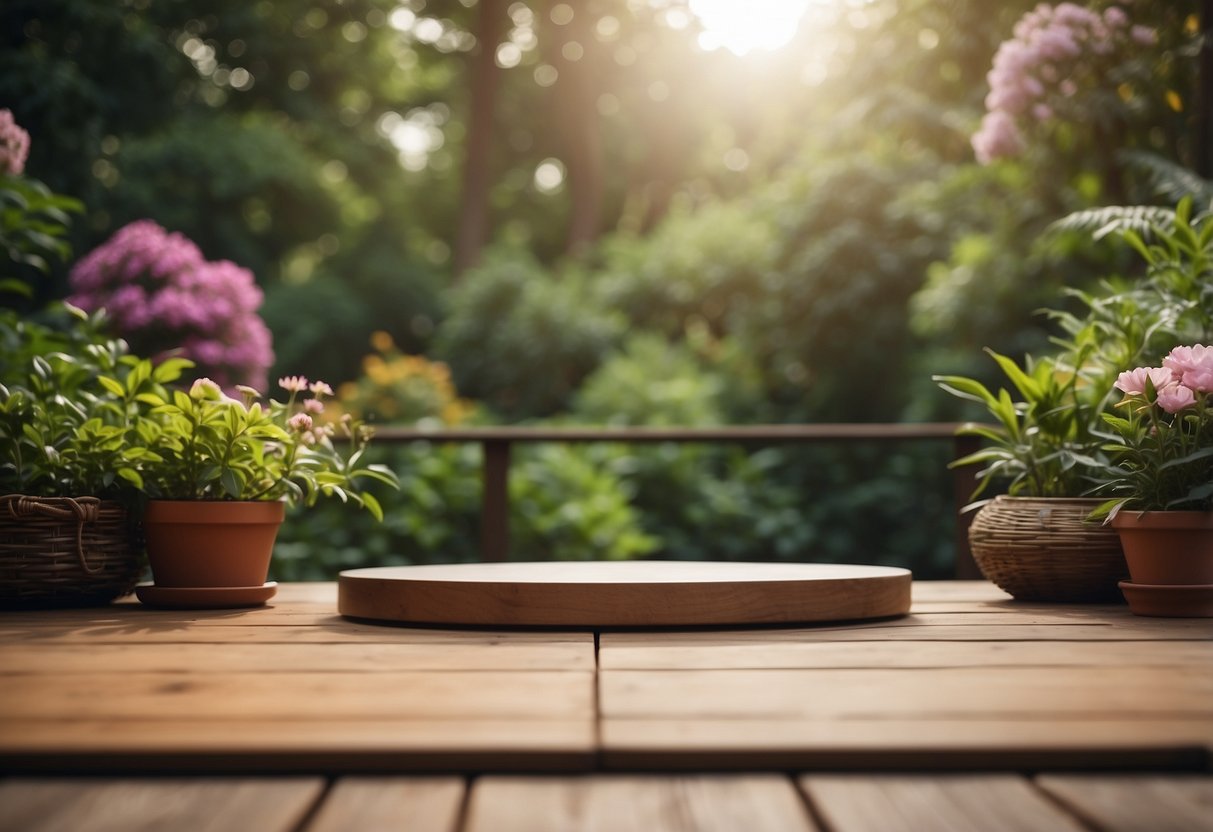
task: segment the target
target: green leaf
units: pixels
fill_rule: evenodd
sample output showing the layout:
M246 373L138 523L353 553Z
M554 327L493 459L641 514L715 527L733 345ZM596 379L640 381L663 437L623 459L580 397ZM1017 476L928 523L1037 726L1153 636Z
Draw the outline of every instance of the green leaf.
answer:
M107 376L98 376L97 381L109 393L119 398L125 397L126 391L122 384L117 380Z
M988 349L985 351L997 362L1004 373L1011 381L1025 399L1032 402L1041 400L1043 396L1043 389L1037 381L1025 374L1013 360L992 350Z
M378 522L382 522L384 518L383 510L377 499L371 493L362 493L360 497L363 505L367 510Z
M159 384L168 384L177 380L184 370L194 367L194 362L184 358L173 357L165 360L155 367L151 377L153 381Z
M242 487L239 477L234 469L228 468L223 470L220 476L220 484L223 489L230 497L238 499L241 495Z
M128 481L136 488L142 490L144 486L143 478L137 470L127 467L122 467L117 470L118 476Z

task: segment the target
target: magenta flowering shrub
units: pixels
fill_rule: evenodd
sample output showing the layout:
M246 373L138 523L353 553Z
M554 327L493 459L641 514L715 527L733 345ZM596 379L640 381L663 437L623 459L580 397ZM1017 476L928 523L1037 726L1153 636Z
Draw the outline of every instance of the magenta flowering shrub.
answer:
M194 243L179 233L169 233L151 220L139 220L126 226L76 264L69 276L73 293L68 302L91 312L104 306L116 331L129 341L134 352L155 356L174 350L198 364L198 372L229 388L239 383L264 389L273 356L270 332L256 311L264 298L250 271L228 261L208 262Z
M10 109L0 109L0 175L9 175L18 176L23 174L30 147L30 138L29 133L16 124Z
M1100 13L1068 2L1054 7L1043 3L1023 16L1014 27L1013 37L1000 45L987 78L991 88L986 100L987 113L971 142L978 161L985 165L996 159L1019 156L1026 148L1029 133L1055 118L1075 118L1083 93L1104 84L1135 50L1156 44L1158 34L1149 27L1132 24L1126 11L1114 5Z

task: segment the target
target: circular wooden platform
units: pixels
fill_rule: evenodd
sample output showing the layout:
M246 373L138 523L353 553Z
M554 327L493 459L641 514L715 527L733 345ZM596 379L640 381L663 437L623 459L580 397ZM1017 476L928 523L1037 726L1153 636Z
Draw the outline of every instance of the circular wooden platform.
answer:
M901 568L853 565L642 561L634 562L567 562L434 565L354 569L339 575L338 611L345 616L391 622L488 626L563 626L578 627L695 626L818 622L891 617L906 614L910 606L911 572Z

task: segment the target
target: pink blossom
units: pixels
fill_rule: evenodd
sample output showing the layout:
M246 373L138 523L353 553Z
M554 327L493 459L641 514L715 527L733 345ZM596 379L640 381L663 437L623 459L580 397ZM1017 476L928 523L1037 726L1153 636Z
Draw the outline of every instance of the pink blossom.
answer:
M0 175L9 175L18 176L23 173L28 156L30 144L29 133L17 125L10 109L0 109Z
M1172 384L1157 389L1157 403L1166 413L1174 414L1195 404L1195 395L1193 390L1181 384Z
M997 158L1017 156L1023 149L1023 138L1014 122L1005 112L995 110L990 112L984 117L981 128L972 138L971 142L978 160L982 164L988 164Z
M286 391L296 393L306 391L308 384L308 380L302 376L288 376L279 379L278 383L281 388Z
M1213 346L1196 345L1190 346L1179 346L1173 349L1163 361L1163 366L1171 370L1176 380L1195 391L1204 393L1213 392Z
M333 389L326 383L322 381L316 381L310 385L308 389L317 397L328 396L333 396Z
M312 414L322 414L325 408L323 401L313 398L304 401L303 405L305 412Z
M987 114L971 141L978 161L985 165L996 159L1020 155L1026 147L1024 131L1037 132L1040 124L1062 117L1074 118L1065 99L1075 98L1080 90L1075 78L1107 78L1109 67L1131 55L1133 45L1151 45L1157 42L1157 33L1145 26L1130 26L1129 14L1115 5L1101 14L1072 2L1062 2L1055 7L1042 3L1021 17L1014 27L1012 37L998 46L987 79L991 88L985 100Z
M1114 387L1129 395L1144 395L1146 390L1146 381L1150 380L1156 391L1176 383L1171 370L1165 367L1138 367L1133 370L1120 373Z
M1154 46L1158 41L1158 36L1155 30L1149 27L1141 25L1133 25L1130 30L1130 37L1136 43L1143 46Z
M301 433L312 430L313 425L313 421L311 416L306 413L297 413L288 420L288 427L293 431L297 433Z
M228 261L208 262L194 243L179 233L170 233L150 220L139 220L121 228L110 239L80 260L69 275L73 293L67 301L90 312L105 306L119 331L136 352L152 356L175 350L197 362L198 370L223 384L245 383L264 388L273 353L270 334L257 312L264 298L250 272Z

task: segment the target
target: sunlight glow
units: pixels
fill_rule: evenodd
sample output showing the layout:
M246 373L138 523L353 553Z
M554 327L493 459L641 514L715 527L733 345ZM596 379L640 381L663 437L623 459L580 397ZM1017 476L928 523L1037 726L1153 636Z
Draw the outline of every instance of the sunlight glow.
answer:
M738 56L743 56L755 49L770 51L785 45L793 38L811 0L750 0L741 3L736 0L690 0L689 7L699 21L702 31L698 39L701 48L708 51L723 47Z

